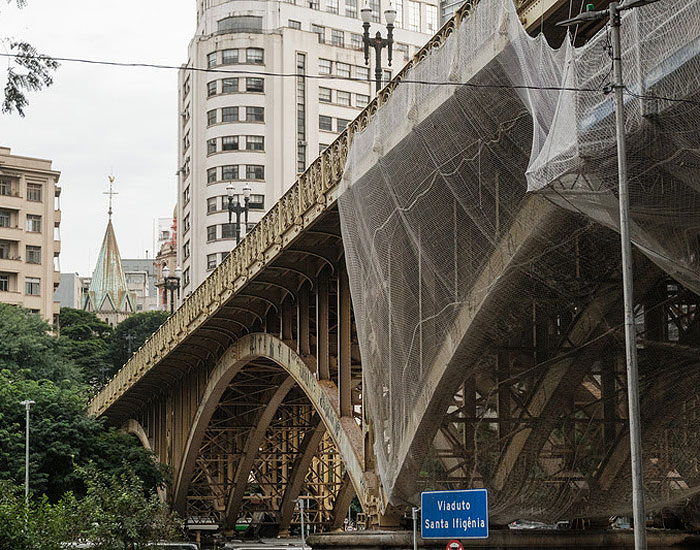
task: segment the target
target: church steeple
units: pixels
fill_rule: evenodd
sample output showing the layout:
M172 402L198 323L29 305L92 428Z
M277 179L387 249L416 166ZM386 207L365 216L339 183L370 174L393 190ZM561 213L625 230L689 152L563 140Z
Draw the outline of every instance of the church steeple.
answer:
M112 196L118 193L113 191L114 177L110 176L110 191L103 194L109 194L108 222L97 262L84 304L83 309L95 312L99 318L114 326L133 313L135 309L132 296L128 289L114 230L112 222Z

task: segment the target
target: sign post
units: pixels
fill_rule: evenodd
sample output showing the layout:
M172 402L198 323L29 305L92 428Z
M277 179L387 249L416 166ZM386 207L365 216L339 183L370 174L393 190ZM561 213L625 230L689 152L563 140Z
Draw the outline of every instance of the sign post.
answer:
M421 535L423 539L488 539L488 501L486 489L472 489L474 490L440 491L422 492L421 497ZM451 550L459 550L459 548L451 548L452 541L447 548Z

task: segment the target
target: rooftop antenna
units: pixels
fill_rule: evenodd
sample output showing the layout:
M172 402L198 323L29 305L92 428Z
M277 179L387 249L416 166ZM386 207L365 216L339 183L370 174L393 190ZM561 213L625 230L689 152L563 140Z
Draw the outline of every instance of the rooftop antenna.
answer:
M108 211L109 219L111 222L112 212L113 214L112 205L112 201L113 195L119 194L117 193L119 192L114 192L113 189L113 184L115 179L114 176L108 176L108 177L110 184L110 188L108 192L103 192L103 194L105 194L109 195L109 207Z

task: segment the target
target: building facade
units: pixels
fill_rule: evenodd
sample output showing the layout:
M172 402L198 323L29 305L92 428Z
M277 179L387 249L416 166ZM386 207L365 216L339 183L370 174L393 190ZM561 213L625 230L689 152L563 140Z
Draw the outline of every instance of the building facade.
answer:
M12 155L10 148L0 147L0 301L24 307L38 314L50 323L56 323L60 307L59 303L54 301L54 292L60 281L59 255L60 251L60 235L59 230L61 219L59 199L61 189L57 184L61 173L52 169L52 162L48 160Z
M190 294L236 245L236 227L228 222L226 186L235 185L234 202L241 200L244 186L250 187L248 227L239 226L241 235L258 221L318 155L368 103L374 94L374 51L370 52L371 65L365 65L359 0L298 0L294 2L243 0L206 0L199 2L197 32L190 44L188 61L179 72L178 218L180 222L177 255L182 271L182 296ZM386 47L383 52L384 81L388 80L439 27L439 2L432 0L395 0L396 15L392 67L388 66ZM372 0L371 36L379 30L386 36L383 13L389 6L389 1Z

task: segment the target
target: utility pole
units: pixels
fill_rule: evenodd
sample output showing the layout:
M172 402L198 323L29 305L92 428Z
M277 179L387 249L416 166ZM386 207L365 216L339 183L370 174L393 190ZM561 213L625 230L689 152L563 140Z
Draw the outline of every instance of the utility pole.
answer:
M606 10L593 11L593 4L587 4L587 11L557 24L561 26L572 26L583 22L608 19L611 32L613 63L613 81L612 86L615 101L619 208L624 311L625 341L629 422L631 471L632 475L632 495L635 550L647 550L641 442L641 423L636 341L636 331L634 315L632 256L629 226L629 196L627 176L625 129L625 116L623 96L624 86L622 71L622 55L620 31L621 23L620 12L652 3L659 0L631 0L621 5L616 1L611 2Z

